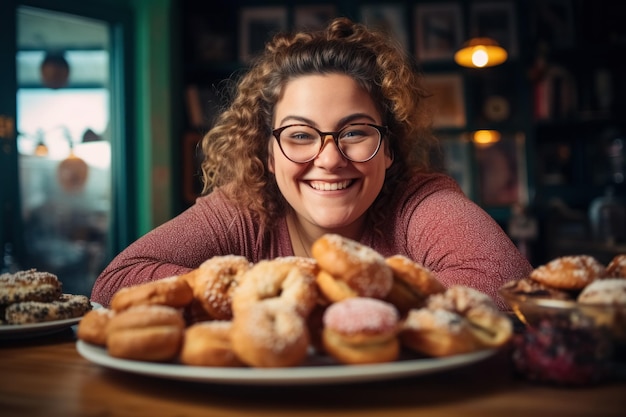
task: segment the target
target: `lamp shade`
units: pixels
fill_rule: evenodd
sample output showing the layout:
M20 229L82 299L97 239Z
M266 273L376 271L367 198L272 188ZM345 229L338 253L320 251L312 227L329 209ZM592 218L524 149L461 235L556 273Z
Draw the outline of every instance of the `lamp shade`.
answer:
M505 49L500 46L496 41L490 38L482 37L477 38L473 38L463 44L462 48L456 52L454 58L456 63L462 66L472 68L481 68L495 66L501 64L506 61L508 55Z

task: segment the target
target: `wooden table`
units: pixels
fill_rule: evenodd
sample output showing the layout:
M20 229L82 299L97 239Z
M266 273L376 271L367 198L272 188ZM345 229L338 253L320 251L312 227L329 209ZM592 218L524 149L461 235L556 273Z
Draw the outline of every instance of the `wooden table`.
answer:
M562 388L529 383L516 377L512 371L510 352L504 352L478 363L446 372L396 380L343 385L277 387L222 385L161 379L107 369L91 363L77 353L73 328L54 335L17 341L0 341L0 416L132 416L136 417L191 416L217 417L222 416L386 416L477 416L536 417L545 415L556 416L626 416L626 381L608 382L597 386L581 388Z

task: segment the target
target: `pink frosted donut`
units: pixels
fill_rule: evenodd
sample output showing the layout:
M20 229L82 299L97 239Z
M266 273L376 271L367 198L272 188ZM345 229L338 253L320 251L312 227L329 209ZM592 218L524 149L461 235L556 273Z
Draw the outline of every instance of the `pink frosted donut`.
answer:
M399 352L399 343L397 338L399 314L395 307L391 304L378 299L362 297L354 297L332 304L326 310L323 317L323 328L322 338L323 346L327 353L342 363L353 364L388 362L397 359Z

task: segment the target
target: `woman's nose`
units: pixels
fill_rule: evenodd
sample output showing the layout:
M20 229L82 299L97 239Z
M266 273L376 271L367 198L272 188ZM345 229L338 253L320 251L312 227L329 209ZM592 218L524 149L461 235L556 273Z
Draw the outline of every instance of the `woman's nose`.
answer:
M322 147L319 154L315 159L316 166L325 167L326 169L338 166L343 166L347 164L347 159L343 155L339 149L332 136L333 135L326 135L323 142Z

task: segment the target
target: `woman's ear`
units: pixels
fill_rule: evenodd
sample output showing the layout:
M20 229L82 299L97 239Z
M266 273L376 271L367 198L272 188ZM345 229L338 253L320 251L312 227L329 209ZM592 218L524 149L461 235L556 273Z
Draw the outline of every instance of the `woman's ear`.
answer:
M385 168L388 170L393 163L394 159L394 151L386 147L385 150Z

